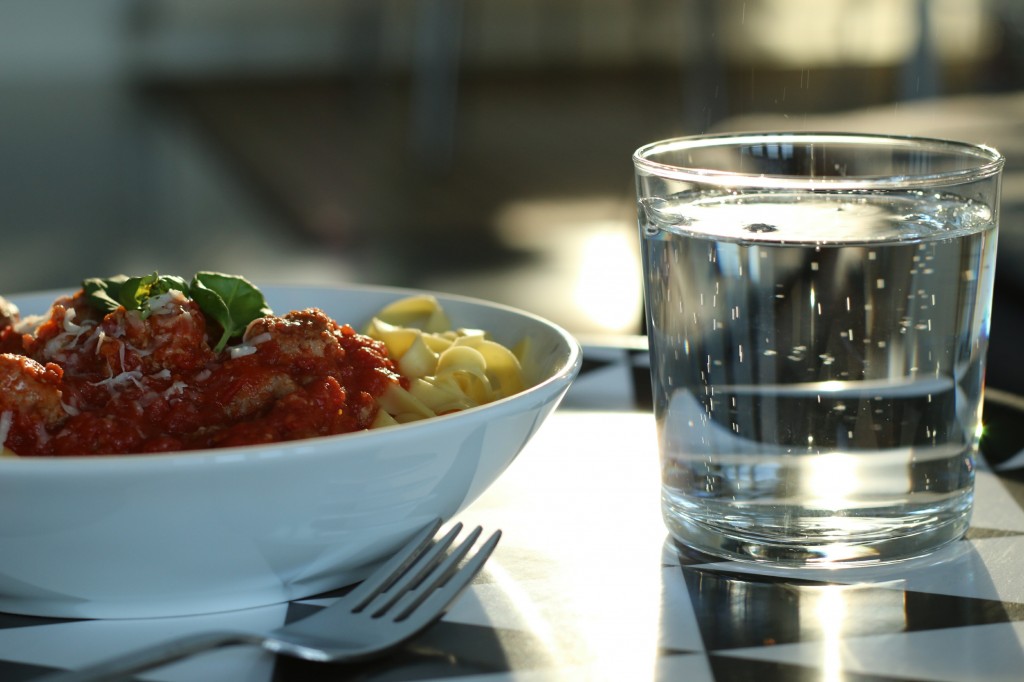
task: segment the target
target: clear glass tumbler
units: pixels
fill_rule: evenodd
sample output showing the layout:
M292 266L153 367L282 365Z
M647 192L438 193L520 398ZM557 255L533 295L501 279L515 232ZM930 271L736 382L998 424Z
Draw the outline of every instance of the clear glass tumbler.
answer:
M673 139L642 146L634 155L656 417L662 462L664 521L677 540L702 552L733 558L803 566L881 563L922 555L961 537L970 523L996 251L1001 157L993 148L941 140L846 134L774 133Z

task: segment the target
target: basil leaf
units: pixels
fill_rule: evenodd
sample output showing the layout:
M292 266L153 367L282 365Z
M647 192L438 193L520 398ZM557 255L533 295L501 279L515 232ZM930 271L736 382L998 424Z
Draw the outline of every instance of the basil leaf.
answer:
M188 283L184 278L177 276L161 276L159 286L161 290L159 293L166 293L173 289L183 292L187 297L189 294L189 287Z
M230 311L220 295L193 279L190 290L193 300L198 304L205 315L220 324L223 330L222 336L214 348L214 352L218 353L223 349L230 337L233 328Z
M222 327L223 333L213 351L220 353L231 338L241 336L251 320L273 314L259 289L241 276L212 272L198 272L189 283L177 276L163 276L154 272L147 275L131 277L120 275L108 278L90 278L83 281L83 288L91 305L102 312L109 313L123 306L126 310L138 310L145 319L150 313L150 299L175 289L181 291L197 303L204 314Z
M262 294L256 287L243 277L213 272L199 272L193 278L188 290L205 314L220 324L223 329L223 335L214 348L214 352L221 352L231 338L241 336L248 324L255 319L272 314Z
M107 313L114 311L121 305L119 301L121 287L128 278L124 275L116 275L109 278L90 278L83 280L82 287L90 304L100 312Z
M129 277L123 282L119 292L118 299L121 304L128 310L141 310L144 302L150 295L150 291L159 276L155 272L154 274L138 277Z
M188 285L182 278L174 276L162 276L155 272L148 275L137 277L129 277L121 284L117 299L127 310L139 310L144 318L150 314L149 301L152 297L166 293L173 289L181 291L187 295L189 291Z

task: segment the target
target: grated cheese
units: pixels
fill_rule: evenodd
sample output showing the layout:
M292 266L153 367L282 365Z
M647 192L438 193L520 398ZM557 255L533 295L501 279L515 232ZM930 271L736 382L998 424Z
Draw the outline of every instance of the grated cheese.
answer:
M79 334L84 330L82 326L78 325L74 321L77 315L75 308L70 308L65 311L63 322L63 326L66 331L73 334Z
M245 343L253 345L258 345L266 342L272 339L272 335L268 332L264 332L257 335L251 339L248 339Z
M24 317L19 321L14 324L15 331L20 334L30 334L34 336L40 326L49 319L49 315L33 315Z
M13 412L8 410L0 414L0 448L1 450L6 442L13 419Z
M154 296L149 299L149 309L151 314L158 315L172 314L176 312L175 308L175 304L180 305L186 302L186 298L182 292L173 289L165 293Z
M35 428L37 443L46 443L50 438L50 434L46 430L42 423L36 423Z
M95 386L104 386L109 390L128 382L133 382L138 388L145 388L141 382L142 374L139 370L131 370L107 378L94 383Z
M126 347L140 357L145 357L153 354L157 346L162 345L165 339L166 339L171 335L165 335L156 339L154 343L154 348L144 349L138 347L125 341L124 343Z
M256 353L257 349L255 346L247 344L242 344L240 345L231 347L228 349L231 359L236 359Z
M163 391L162 395L165 399L176 395L180 395L188 385L188 384L182 381L175 381L170 387Z

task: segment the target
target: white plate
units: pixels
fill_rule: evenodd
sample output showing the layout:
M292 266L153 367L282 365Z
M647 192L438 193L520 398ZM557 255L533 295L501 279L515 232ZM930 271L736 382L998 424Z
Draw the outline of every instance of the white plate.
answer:
M434 517L448 519L479 496L505 469L561 399L581 367L580 345L563 329L528 313L474 299L436 294L455 326L487 329L499 341L510 346L529 335L534 349L527 364L534 385L518 395L459 413L387 429L270 445L151 455L0 459L0 610L42 616L111 618L181 615L245 608L307 597L357 581ZM359 328L384 304L415 291L372 287L311 288L262 287L276 314L316 306L332 317ZM26 314L43 313L61 291L8 297Z

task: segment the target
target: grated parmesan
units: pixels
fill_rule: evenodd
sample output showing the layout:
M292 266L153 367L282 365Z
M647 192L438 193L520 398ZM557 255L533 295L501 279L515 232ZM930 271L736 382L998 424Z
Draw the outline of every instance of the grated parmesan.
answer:
M171 386L162 392L162 397L167 398L177 395L180 395L188 386L188 384L182 381L174 381Z
M83 327L75 323L74 321L77 315L76 309L70 308L64 311L63 326L66 331L72 334L80 334L84 329Z
M172 314L176 312L174 305L182 305L188 300L183 293L175 289L168 290L168 292L154 296L149 299L149 309L151 314L158 315Z
M95 386L104 386L109 390L128 382L133 382L138 388L145 388L141 382L142 374L139 370L131 370L107 378L94 383Z
M255 346L247 344L242 344L237 346L231 347L228 349L231 359L236 359L256 353L257 349Z
M13 412L8 410L0 414L0 449L2 449L6 442L13 419Z
M257 335L251 339L246 340L246 344L257 345L270 341L274 337L268 332L264 332Z

